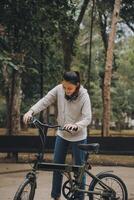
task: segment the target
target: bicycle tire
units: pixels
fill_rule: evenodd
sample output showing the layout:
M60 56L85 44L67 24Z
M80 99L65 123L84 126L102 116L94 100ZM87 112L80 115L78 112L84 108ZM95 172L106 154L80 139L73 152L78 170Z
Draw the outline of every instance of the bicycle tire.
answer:
M29 180L31 179L25 179L24 181L20 186L17 191L13 200L33 200L34 198L36 186L36 182L34 181Z
M100 196L100 200L114 200L118 199L123 200L128 200L128 194L126 186L122 180L122 179L117 176L113 174L107 173L103 173L105 174L100 174L98 177L100 180L104 182L111 188L116 192L116 197L110 198L112 197L107 198L109 197L103 197L105 196L101 195ZM103 194L104 190L105 190L100 184L98 180L96 180L92 182L89 186L89 191L101 191L102 193ZM96 200L98 199L98 195L93 194L89 194L89 199L92 200ZM109 182L112 181L111 183Z

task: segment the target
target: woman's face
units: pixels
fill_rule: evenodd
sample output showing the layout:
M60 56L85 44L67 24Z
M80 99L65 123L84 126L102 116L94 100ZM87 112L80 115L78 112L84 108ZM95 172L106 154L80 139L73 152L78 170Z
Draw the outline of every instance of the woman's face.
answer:
M62 85L63 85L63 89L64 89L66 95L71 96L75 91L77 87L77 85L75 85L67 81L63 80Z

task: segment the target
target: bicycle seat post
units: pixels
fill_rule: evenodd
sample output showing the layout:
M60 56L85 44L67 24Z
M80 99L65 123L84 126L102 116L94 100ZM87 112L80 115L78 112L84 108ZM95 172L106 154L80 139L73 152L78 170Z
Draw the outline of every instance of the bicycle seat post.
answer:
M86 164L87 163L89 155L89 152L86 152L85 159Z

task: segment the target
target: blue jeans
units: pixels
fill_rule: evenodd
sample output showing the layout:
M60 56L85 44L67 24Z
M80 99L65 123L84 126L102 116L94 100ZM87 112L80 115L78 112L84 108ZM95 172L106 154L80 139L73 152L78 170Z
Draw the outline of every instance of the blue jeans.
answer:
M88 141L86 139L81 141L73 142L72 142L65 140L59 136L57 136L56 139L54 153L54 161L55 163L59 163L64 164L65 162L66 157L69 144L70 146L70 143L72 148L73 158L75 163L74 164L78 165L82 165L85 159L85 152L81 150L76 146L79 144L84 144ZM52 198L56 198L61 196L62 178L63 178L61 173L57 171L54 171L53 174L52 186L52 190L51 194ZM82 182L82 187L80 188L84 189L84 186L86 181L86 177L84 175ZM83 200L84 197L80 198L79 199Z

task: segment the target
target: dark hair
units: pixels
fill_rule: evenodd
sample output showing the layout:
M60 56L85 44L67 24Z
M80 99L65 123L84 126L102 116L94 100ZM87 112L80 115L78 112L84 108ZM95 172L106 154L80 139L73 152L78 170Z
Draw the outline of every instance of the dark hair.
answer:
M63 75L63 79L66 81L70 81L69 82L75 85L77 85L77 83L80 83L80 76L78 71L67 71L69 72L65 72Z

